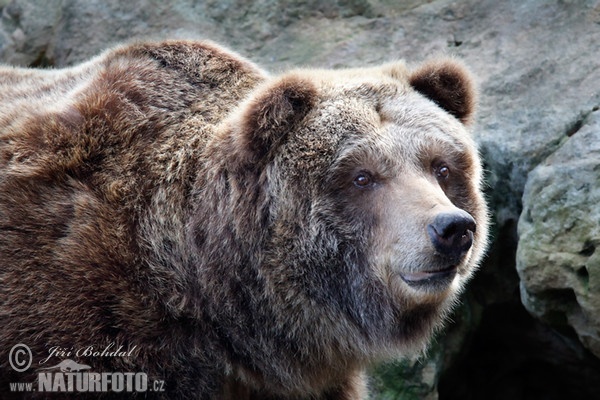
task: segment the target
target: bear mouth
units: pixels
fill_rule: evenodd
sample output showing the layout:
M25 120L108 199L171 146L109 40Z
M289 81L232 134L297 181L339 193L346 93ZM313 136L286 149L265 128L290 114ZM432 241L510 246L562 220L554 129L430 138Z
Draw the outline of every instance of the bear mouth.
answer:
M437 270L429 271L423 271L403 273L400 275L403 281L412 287L419 288L438 289L442 289L448 286L453 280L457 273L457 265L450 265L449 267Z

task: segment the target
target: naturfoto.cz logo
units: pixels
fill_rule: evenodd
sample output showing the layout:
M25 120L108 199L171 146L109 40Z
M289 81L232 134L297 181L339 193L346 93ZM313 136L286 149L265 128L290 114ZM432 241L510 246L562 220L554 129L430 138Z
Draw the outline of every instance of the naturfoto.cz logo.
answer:
M37 385L32 382L16 382L10 383L10 392L45 392L49 393L66 392L96 392L100 393L113 392L117 393L138 392L160 392L165 391L164 380L155 380L149 383L147 374L143 372L91 372L92 367L67 358L52 366L37 368ZM25 372L30 368L33 362L33 355L30 348L24 344L16 344L9 352L9 363L12 369L17 372ZM115 345L111 344L101 351L93 351L91 347L85 349L86 355L103 356L122 356L131 355L131 351L127 352L117 351L108 351ZM50 355L39 363L44 364L53 356L78 354L80 351L57 351L58 346L50 349Z

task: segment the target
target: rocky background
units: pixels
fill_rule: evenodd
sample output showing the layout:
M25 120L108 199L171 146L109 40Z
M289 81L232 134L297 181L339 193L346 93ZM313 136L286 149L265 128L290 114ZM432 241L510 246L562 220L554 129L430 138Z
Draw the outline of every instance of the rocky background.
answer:
M447 329L439 335L426 358L377 367L372 374L377 399L592 399L600 397L600 249L600 103L600 2L596 0L509 1L480 0L338 0L326 2L315 0L166 0L0 0L0 63L34 67L60 67L76 64L112 45L133 39L209 38L229 46L274 72L292 66L342 67L374 64L399 58L416 63L433 55L450 54L463 58L479 79L481 102L475 134L486 163L489 201L494 218L494 238L490 253Z

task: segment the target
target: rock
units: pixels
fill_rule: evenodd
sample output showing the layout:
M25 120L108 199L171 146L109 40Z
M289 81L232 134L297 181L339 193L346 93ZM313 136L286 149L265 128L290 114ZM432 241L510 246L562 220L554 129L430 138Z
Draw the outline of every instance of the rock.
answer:
M530 312L550 324L562 329L567 324L574 328L582 343L600 358L600 248L600 158L600 112L595 111L588 116L580 129L555 152L529 174L523 198L524 209L519 222L520 239L517 255L517 267L521 280L521 290L523 303Z
M12 1L4 6L1 11L0 24L0 61L14 65L47 66L56 64L53 58L54 48L58 45L56 34L61 28L61 24L64 18L63 14L65 1L61 0L49 1Z

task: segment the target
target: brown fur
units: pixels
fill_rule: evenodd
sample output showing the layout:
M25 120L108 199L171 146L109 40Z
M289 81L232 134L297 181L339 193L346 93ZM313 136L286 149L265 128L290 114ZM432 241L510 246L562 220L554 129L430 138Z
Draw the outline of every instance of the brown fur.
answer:
M325 71L301 70L272 78L251 63L210 43L177 41L139 44L114 49L76 68L53 71L0 68L0 296L0 391L10 383L32 380L49 347L84 348L91 345L101 348L111 343L137 349L133 357L77 358L99 372L147 372L150 379L166 380L166 393L146 393L155 397L216 399L274 398L365 399L364 367L376 361L422 350L483 255L487 231L487 215L480 188L481 167L473 141L461 122L470 121L474 101L469 77L458 65L442 61L411 73L400 63L362 70ZM460 209L472 214L477 223L473 247L461 260L452 283L442 289L416 289L402 282L400 274L442 265L424 230L438 211ZM8 350L19 342L31 347L34 367L26 373L15 373L8 364ZM430 168L441 159L452 168L449 180L438 183ZM358 189L352 181L360 171L370 171L376 185Z
M416 90L422 93L427 97L433 99L438 105L463 122L468 124L472 122L472 117L474 112L476 95L472 79L463 65L455 60L433 60L422 66L410 76L410 83Z

